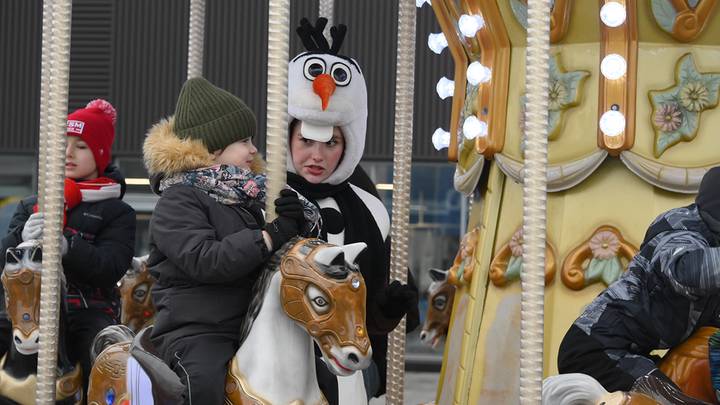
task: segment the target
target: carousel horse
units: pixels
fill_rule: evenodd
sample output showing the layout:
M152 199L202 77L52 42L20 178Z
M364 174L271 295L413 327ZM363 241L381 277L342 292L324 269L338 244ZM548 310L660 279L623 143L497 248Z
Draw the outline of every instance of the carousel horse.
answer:
M121 299L121 323L126 326L135 333L152 323L156 312L154 304L151 298L150 290L155 283L155 280L148 270L146 264L148 255L141 257L134 257L132 261L132 265L120 281L119 288Z
M689 397L670 384L652 375L641 377L634 385L630 392L615 391L611 393L607 392L599 382L589 375L578 373L572 373L548 377L543 381L542 396L542 405L710 405L706 402Z
M6 263L0 278L4 287L7 315L12 324L12 343L7 352L0 361L0 404L14 404L29 405L35 403L37 377L36 372L38 359L42 248L39 240L31 240L22 243L15 248L8 248L6 254ZM81 404L83 397L81 366L73 363L68 358L64 337L66 307L61 304L58 339L58 359L57 363L58 377L56 384L56 404ZM60 302L64 304L65 288L64 276L62 277L62 290Z
M720 329L712 327L701 327L691 337L679 345L671 349L663 358L659 364L658 368L674 382L684 392L691 396L713 404L719 403L712 385L709 357L709 338Z
M229 364L226 380L226 404L325 404L316 377L313 343L317 344L330 371L339 376L347 376L370 365L372 351L365 325L365 284L354 260L367 246L363 243L335 246L317 239L295 238L274 254L260 274L253 288L253 298L240 334L240 347ZM91 374L88 401L89 405L112 403L170 404L179 402L184 389L177 375L158 358L150 339L151 327L144 329L130 341L122 327L110 327L99 334L92 346L97 354Z
M428 306L424 323L420 336L421 341L425 344L430 345L434 348L437 347L438 343L447 336L453 305L456 287L448 282L448 272L437 269L430 269L430 275L433 281L428 289Z

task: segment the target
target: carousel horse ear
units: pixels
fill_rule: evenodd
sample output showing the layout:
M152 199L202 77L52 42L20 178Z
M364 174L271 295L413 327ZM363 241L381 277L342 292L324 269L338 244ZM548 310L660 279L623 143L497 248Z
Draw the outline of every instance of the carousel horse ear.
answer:
M351 244L345 245L341 247L344 253L346 263L352 264L354 265L356 261L358 255L364 251L367 248L367 244L363 242L358 242Z
M330 266L339 254L342 254L343 252L342 248L337 246L327 247L322 249L318 251L314 258L315 262L322 265L326 266Z
M446 281L448 276L448 271L434 268L430 268L432 269L429 269L430 276L433 281L438 282Z

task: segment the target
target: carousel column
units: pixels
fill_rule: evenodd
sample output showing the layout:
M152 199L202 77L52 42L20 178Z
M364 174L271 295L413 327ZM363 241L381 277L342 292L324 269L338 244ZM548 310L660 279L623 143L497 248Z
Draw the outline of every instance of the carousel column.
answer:
M59 303L60 298L61 244L64 203L64 175L67 121L69 68L70 54L71 15L72 5L71 0L57 0L49 3L53 10L49 13L43 11L43 25L51 26L52 33L43 29L43 42L42 51L51 55L50 63L45 65L41 73L48 75L41 78L44 83L43 89L47 90L47 122L41 135L47 157L45 179L40 198L44 204L40 207L45 216L45 222L42 242L43 248L40 317L40 333L37 378L36 404L54 404L57 354ZM47 60L43 54L43 60Z
M416 12L416 3L412 0L399 0L398 5L398 36L395 105L393 177L391 242L391 278L403 283L407 283L409 205L411 172L413 118ZM387 404L403 404L403 398L405 355L405 317L389 336L387 357Z
M520 403L524 405L529 404L539 404L541 400L543 365L544 290L547 186L546 175L547 158L548 90L549 35L551 5L549 0L528 0L528 41L526 58L527 62L526 78L527 88L527 123L523 193L523 230L525 237L523 261L521 304L521 354Z
M289 43L289 0L269 0L268 38L267 118L267 137L266 144L268 165L267 170L268 181L267 186L266 213L268 223L276 218L273 201L283 188L286 182L286 163L288 120L287 87L288 77Z
M205 15L205 11L206 7L205 0L190 0L190 13L189 22L188 45L188 53L187 78L199 77L203 76L204 35Z

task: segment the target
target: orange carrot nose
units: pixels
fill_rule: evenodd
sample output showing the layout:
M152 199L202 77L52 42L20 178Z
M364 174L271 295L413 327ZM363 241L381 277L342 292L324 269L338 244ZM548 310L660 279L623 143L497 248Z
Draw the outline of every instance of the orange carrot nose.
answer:
M315 79L313 83L313 91L321 98L322 104L322 110L326 110L330 98L334 92L336 88L333 78L327 74L319 74Z

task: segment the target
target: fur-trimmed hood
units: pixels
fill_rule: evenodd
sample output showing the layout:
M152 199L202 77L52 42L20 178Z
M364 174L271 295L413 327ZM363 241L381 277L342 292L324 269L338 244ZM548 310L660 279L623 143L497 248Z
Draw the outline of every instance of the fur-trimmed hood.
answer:
M143 151L144 163L150 177L164 176L195 169L212 166L214 157L200 140L187 138L183 140L177 136L173 129L174 118L170 117L160 121L149 130L143 145ZM258 152L255 157L251 170L258 173L263 171L264 165L262 158Z

